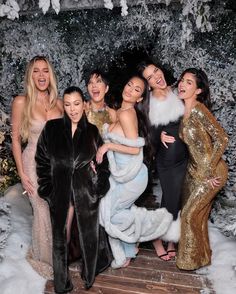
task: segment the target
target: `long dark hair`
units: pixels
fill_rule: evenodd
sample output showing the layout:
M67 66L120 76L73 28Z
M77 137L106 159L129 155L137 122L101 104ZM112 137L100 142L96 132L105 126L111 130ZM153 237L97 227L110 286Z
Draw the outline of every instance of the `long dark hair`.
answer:
M137 70L140 75L143 75L143 71L149 66L152 65L156 66L156 67L161 69L163 72L163 70L162 66L158 63L153 61L153 60L149 58L147 59L146 59L140 62L137 66Z
M180 78L177 83L177 86L181 80L186 73L190 73L194 75L195 77L197 88L201 89L201 93L197 95L197 101L201 102L202 103L209 109L211 109L212 103L211 104L210 94L209 83L208 78L206 74L202 69L194 68L188 68L181 74Z
M146 68L151 65L153 65L158 68L163 72L167 85L173 85L176 81L176 79L174 78L172 73L163 67L160 63L156 62L154 62L151 58L147 58L139 63L136 68L139 75L143 77L143 73ZM148 114L149 112L149 103L147 108Z
M144 85L144 90L142 94L143 100L140 102L135 104L135 108L137 116L138 122L138 130L139 136L143 137L145 140L145 145L143 149L144 153L144 162L148 167L150 166L153 153L153 149L151 144L150 133L150 124L148 112L149 106L149 102L150 96L149 87L147 82L140 74L136 73L128 78L128 82L133 78L137 77L138 78L143 81Z

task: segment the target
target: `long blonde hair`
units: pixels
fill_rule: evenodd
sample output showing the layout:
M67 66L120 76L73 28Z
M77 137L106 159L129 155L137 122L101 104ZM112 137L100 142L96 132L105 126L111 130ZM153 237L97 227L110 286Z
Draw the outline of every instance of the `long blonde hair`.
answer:
M32 116L32 110L36 103L37 95L37 90L34 82L32 76L34 68L35 62L40 61L45 61L47 64L49 72L49 86L47 90L48 90L49 96L49 109L51 109L56 105L58 96L56 76L55 75L53 67L46 57L42 56L35 56L35 57L31 59L27 66L25 76L24 83L25 89L26 105L24 109L21 125L20 132L22 139L23 143L27 141L29 137L29 129L31 124Z

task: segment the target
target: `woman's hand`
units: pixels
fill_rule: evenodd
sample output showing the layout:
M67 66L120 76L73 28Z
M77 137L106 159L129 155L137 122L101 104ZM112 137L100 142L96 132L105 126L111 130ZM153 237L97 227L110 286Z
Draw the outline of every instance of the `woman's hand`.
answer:
M109 150L109 147L107 143L103 144L100 148L99 146L96 156L96 160L98 164L102 163L104 154Z
M219 186L221 181L220 182L221 177L213 177L215 178L208 179L207 181L208 185L209 183L211 187L214 188Z
M29 178L26 174L22 174L24 175L21 175L21 181L23 188L26 191L22 192L24 193L26 192L29 196L33 196L34 192L34 186L30 179Z
M164 146L168 149L168 147L166 143L174 143L175 141L175 137L167 135L168 134L164 131L162 131L161 134L161 141Z

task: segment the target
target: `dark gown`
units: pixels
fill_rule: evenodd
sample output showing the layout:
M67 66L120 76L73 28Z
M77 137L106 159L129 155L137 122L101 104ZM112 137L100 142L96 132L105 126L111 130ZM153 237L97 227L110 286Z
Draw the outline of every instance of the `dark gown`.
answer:
M74 222L77 228L77 233L70 238L75 244L70 248L79 249L82 263L81 274L87 288L91 287L97 274L109 266L112 258L110 248L105 231L99 224L99 206L100 198L104 196L109 189L109 176L108 161L106 156L101 164L96 165L96 174L91 165L92 160L96 164L95 158L97 150L103 143L97 128L88 122L85 115L82 116L72 139L70 120L65 113L65 118L48 121L39 138L37 146L36 155L38 182L39 186L38 191L39 196L46 200L49 205L52 224L53 246L53 254L54 288L56 293L67 293L73 289L68 270L68 259L69 255L66 234L66 221L70 202L72 201L75 209Z
M155 150L155 160L157 173L159 178L162 190L162 194L161 207L165 207L172 214L174 219L176 219L181 205L181 199L182 187L186 171L188 159L188 153L187 148L183 141L179 137L179 130L180 120L184 112L184 105L178 98L176 94L170 91L166 99L158 99L151 95L150 100L150 110L149 115L151 123L151 138L153 146ZM175 142L168 144L168 150L161 142L160 136L162 131L165 131L167 134L175 137Z

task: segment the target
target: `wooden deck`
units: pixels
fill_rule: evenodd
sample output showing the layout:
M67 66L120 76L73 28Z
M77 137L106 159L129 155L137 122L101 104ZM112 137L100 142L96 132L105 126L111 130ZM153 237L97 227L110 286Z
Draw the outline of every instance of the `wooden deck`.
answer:
M174 293L187 294L204 293L211 294L215 293L209 281L204 275L200 275L193 271L180 271L175 265L174 261L163 262L156 255L154 250L148 249L140 249L139 253L136 259L132 261L129 267L115 270L110 268L96 277L93 287L88 290L85 290L79 272L71 272L74 286L74 290L69 293L76 294L126 294L144 294L148 293L151 294ZM54 293L53 288L53 282L49 281L46 286L45 294L50 294Z

